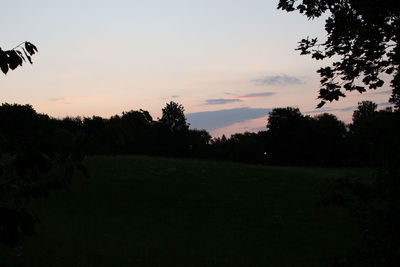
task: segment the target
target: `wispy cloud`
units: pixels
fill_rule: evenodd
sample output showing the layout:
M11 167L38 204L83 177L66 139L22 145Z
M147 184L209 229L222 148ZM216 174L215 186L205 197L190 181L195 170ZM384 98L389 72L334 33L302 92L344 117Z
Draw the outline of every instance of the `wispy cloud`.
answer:
M378 106L394 106L394 104L387 102L381 102L383 103L378 103Z
M372 93L372 94L379 95L388 95L392 94L392 90L386 90L384 91L380 91Z
M357 109L357 106L346 106L348 107L336 108L329 108L317 109L309 111L304 112L304 113L309 114L317 113L334 112L338 111L339 112L345 112L352 111ZM382 107L393 106L393 103L383 102L381 103L377 103L378 107Z
M204 104L205 105L215 105L226 104L236 102L242 102L242 100L235 98L221 98L217 99L207 99Z
M205 105L215 105L232 103L237 102L242 102L245 100L250 100L254 99L261 98L269 97L276 94L275 92L260 92L256 93L251 93L243 95L235 95L231 93L224 93L230 96L226 97L217 99L207 99L204 104Z
M253 83L257 85L294 85L303 84L305 83L301 78L293 76L285 75L274 75L272 76L264 76L253 80Z
M259 98L272 96L276 94L275 92L261 92L259 93L252 93L241 96L239 97L242 98Z
M372 90L368 90L368 91L361 94L365 95L390 95L392 94L392 90L384 90L382 91L378 89L376 91ZM360 94L355 94L352 96L358 97L359 95Z
M356 106L347 106L349 107L339 108L329 108L317 109L303 112L306 114L321 113L325 113L338 111L341 112L351 111L357 108Z
M57 98L52 98L48 100L51 102L52 102L60 104L68 105L73 104L69 101L68 101L66 97L59 97Z
M162 97L160 98L164 100L169 99L175 99L181 97L178 95L170 95L172 96Z
M49 99L50 102L54 102L63 101L67 98L64 97L61 97L57 98L53 98Z

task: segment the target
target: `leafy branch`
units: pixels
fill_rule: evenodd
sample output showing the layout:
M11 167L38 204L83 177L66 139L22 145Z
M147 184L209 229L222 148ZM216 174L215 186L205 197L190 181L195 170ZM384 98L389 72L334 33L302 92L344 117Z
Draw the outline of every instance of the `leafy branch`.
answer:
M317 107L321 107L327 102L337 101L341 97L346 97L346 92L357 91L362 93L370 89L374 90L383 86L385 76L391 76L390 84L393 90L389 102L393 103L396 108L400 108L400 54L399 33L398 29L400 24L400 5L388 0L345 0L341 1L323 0L280 0L277 8L290 12L297 11L310 19L321 17L325 12L328 16L325 22L326 40L320 44L317 38L307 38L300 41L297 49L301 55L309 55L316 60L335 59L330 65L317 71L321 77L319 95L320 102Z
M32 64L33 64L32 60L32 56L36 53L38 52L38 50L36 46L29 42L25 41L10 50L5 50L5 51L0 48L0 67L1 71L5 74L7 74L10 69L15 70L18 66L22 66L24 61L25 63L27 59L31 65Z

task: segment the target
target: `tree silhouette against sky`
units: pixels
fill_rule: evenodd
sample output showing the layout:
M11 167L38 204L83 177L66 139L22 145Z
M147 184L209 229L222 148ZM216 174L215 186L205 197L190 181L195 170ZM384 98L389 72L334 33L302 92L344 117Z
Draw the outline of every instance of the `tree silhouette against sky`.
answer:
M327 101L331 102L345 96L345 91L357 91L362 93L369 89L376 89L384 85L385 76L391 76L392 95L389 101L394 104L397 110L400 106L400 49L399 45L400 33L400 2L392 0L342 0L338 1L328 0L279 0L278 8L288 12L297 11L305 15L308 19L312 19L327 15L325 26L327 37L325 41L321 42L316 38L307 38L300 41L297 49L304 55L309 54L316 60L328 60L331 64L318 70L321 77L321 86L318 97L322 101L318 104L318 108L322 107Z

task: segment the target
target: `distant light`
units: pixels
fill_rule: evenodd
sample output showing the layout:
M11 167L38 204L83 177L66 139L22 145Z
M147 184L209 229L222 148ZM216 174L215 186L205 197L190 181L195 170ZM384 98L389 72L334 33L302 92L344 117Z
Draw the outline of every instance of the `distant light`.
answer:
M264 152L264 156L267 156L267 152Z

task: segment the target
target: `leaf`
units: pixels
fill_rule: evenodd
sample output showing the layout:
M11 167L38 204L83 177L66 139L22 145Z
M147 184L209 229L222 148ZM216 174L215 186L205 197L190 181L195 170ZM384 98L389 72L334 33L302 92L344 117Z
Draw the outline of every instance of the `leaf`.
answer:
M390 75L391 74L394 72L395 68L393 67L388 68L385 72L385 73Z
M321 60L325 58L325 54L324 56L321 52L318 51L312 54L312 58L315 58L317 60Z
M360 93L362 93L366 91L365 87L361 86L356 86L355 89Z
M20 51L16 50L15 50L20 58L24 61L25 61L25 59L23 55Z
M33 63L31 59L31 56L27 54L26 50L23 48L22 48L24 52L25 55L30 63L30 64L34 64Z
M34 55L34 54L39 51L37 50L36 46L29 42L25 42L25 46L26 52L27 50L30 55Z
M7 61L8 58L5 52L0 49L0 67L3 73L6 74L7 74L7 73L9 69Z
M353 86L352 82L348 82L350 83L346 83L343 87L346 89L344 90L351 91L354 89Z
M7 64L1 63L0 62L0 67L3 73L6 74L7 74L9 69Z
M7 57L7 62L10 69L13 70L17 68L18 66L22 66L23 61L22 59L15 50L10 50L5 52L8 58Z
M324 106L326 103L325 101L321 101L317 106L318 109Z

